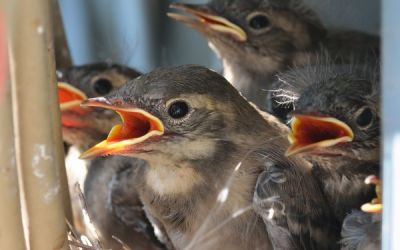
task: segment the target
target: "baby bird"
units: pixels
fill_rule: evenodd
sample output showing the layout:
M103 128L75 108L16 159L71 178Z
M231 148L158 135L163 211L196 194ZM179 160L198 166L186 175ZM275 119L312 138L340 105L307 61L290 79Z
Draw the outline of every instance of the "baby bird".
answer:
M319 182L337 218L342 222L346 215L354 209L359 209L361 205L371 200L375 195L373 188L364 184L364 179L370 175L379 175L380 167L380 134L379 67L378 63L360 63L342 64L338 65L327 59L314 66L300 67L279 75L279 80L281 87L280 97L293 102L294 107L291 124L292 132L289 136L291 143L286 155L300 154L313 163L313 174Z
M182 4L174 3L170 7L192 14L194 18L175 13L169 13L169 17L184 23L202 33L209 42L210 46L222 61L225 77L250 101L254 103L263 110L273 112L268 106L268 94L276 74L296 65L305 65L322 46L335 56L346 56L350 53L367 54L379 53L379 38L358 32L345 31L341 32L327 31L314 11L309 8L300 0L211 0L208 4L200 5Z
M159 69L131 81L115 92L106 96L87 100L83 105L87 107L101 107L116 111L122 118L122 124L114 126L107 138L83 154L83 158L106 155L119 155L144 159L148 164L138 169L139 173L132 176L132 182L139 183L138 191L148 216L169 239L175 249L337 249L340 231L340 226L333 217L310 171L310 165L299 157L284 157L285 150L289 145L286 138L287 128L267 114L262 115L240 95L238 91L219 74L199 66L188 65L173 68Z
M133 249L163 249L162 245L155 239L153 228L144 213L141 202L135 190L130 189L130 199L131 205L130 222L123 217L120 217L118 212L119 208L117 204L113 204L112 200L114 195L111 191L110 187L118 174L138 164L143 164L140 160L133 161L124 157L98 158L88 161L78 161L79 154L74 156L75 149L81 153L100 140L106 138L109 130L120 121L119 116L113 112L94 108L80 108L80 104L84 99L110 93L120 87L127 81L141 75L136 71L121 65L100 63L81 66L76 66L58 71L60 108L61 107L63 139L73 146L67 157L67 169L69 180L76 227L93 238L98 236L103 246L107 248L119 249L121 245L111 237L116 237ZM95 227L96 232L92 232L83 222L82 207L78 191L76 190L75 183L79 183L84 189L86 208L90 218ZM85 167L77 166L81 164Z

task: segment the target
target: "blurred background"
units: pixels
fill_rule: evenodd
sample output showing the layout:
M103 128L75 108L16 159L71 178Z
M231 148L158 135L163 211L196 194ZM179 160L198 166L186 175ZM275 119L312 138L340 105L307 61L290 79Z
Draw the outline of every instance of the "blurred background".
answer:
M157 0L60 0L62 14L74 65L79 65L94 62L114 62L128 65L141 71L146 72L160 66L186 64L191 63L204 65L219 71L221 68L218 60L208 46L206 41L196 32L179 23L169 19L166 15L170 3L179 1ZM348 28L363 31L374 34L380 34L380 0L305 0L307 4L318 12L325 25L329 27L340 28ZM204 0L184 0L180 2L193 3L204 3Z

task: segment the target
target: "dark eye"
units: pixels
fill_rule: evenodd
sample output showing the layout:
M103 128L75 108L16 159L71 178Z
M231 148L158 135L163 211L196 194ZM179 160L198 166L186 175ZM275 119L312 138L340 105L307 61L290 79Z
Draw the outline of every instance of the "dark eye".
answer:
M93 86L95 91L100 95L104 95L109 93L112 89L113 87L111 81L107 79L101 78L95 81Z
M266 16L262 14L257 14L255 15L250 17L248 22L251 28L257 30L264 29L270 26L270 21L267 16Z
M171 117L175 119L179 119L184 117L188 114L189 110L189 107L187 103L183 101L175 101L177 102L173 102L169 107L168 112Z
M371 109L369 108L365 108L357 117L356 122L360 127L364 128L370 125L372 121L373 117L373 114Z
M287 122L289 118L289 114L294 110L293 104L287 104L285 105L274 102L272 105L272 114L278 118L282 121L286 123Z

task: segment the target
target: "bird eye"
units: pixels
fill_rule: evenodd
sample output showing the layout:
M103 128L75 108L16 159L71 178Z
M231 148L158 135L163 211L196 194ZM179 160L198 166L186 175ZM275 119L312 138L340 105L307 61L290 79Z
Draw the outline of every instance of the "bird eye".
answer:
M362 128L366 128L367 127L372 123L373 115L372 110L369 108L364 108L359 114L356 119L356 123Z
M294 110L294 108L292 104L289 104L285 105L277 103L273 103L272 106L272 114L278 118L282 121L286 123L289 118L289 114Z
M174 101L169 107L168 112L171 117L175 119L179 119L184 117L188 114L189 110L189 107L187 103L183 101Z
M95 81L93 86L95 91L100 95L104 95L109 93L113 88L113 86L110 80L103 78L101 78Z
M265 14L259 13L252 13L248 18L248 23L251 28L255 30L261 30L267 28L271 25L271 23L269 19Z

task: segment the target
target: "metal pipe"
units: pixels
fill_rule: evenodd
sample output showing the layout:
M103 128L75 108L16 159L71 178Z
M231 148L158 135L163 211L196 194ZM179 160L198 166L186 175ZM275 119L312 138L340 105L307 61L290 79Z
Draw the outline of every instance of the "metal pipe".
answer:
M0 249L10 249L21 250L25 249L25 243L22 220L17 173L17 168L15 158L13 127L12 115L11 94L10 85L7 79L7 63L8 59L6 54L6 29L4 11L3 7L0 11L0 121L1 119L0 128L0 195L3 205L0 206Z
M65 171L61 137L60 118L56 85L53 39L50 11L51 7L50 0L35 1L27 0L14 0L9 2L11 6L10 31L10 63L12 83L12 93L17 166L20 173L26 204L26 209L28 218L29 248L33 250L56 249L67 249L67 227L65 221L65 192L62 178L62 171Z
M400 191L400 108L399 102L400 92L400 74L399 70L400 66L400 31L399 27L400 21L400 2L397 0L384 0L383 3L383 63L383 94L382 98L383 106L383 180L383 219L382 242L382 249L391 249L395 250L400 249L400 197L397 191Z

